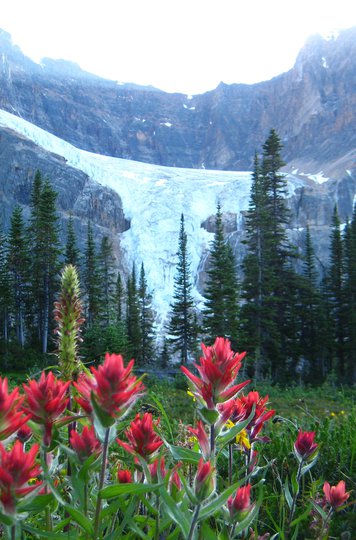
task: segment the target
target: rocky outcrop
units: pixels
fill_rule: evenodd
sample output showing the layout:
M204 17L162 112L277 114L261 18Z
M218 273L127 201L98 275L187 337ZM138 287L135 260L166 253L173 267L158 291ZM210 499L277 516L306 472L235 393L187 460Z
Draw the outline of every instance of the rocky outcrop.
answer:
M201 95L169 94L150 87L116 84L84 72L77 66L68 62L45 60L41 66L26 58L19 49L12 45L10 37L3 31L0 35L0 107L24 118L82 149L104 154L151 163L182 167L234 170L249 170L251 166L255 150L260 149L272 126L276 129L284 144L284 156L288 172L298 168L301 172L316 173L322 169L327 176L338 177L355 162L356 132L354 128L356 120L356 28L342 32L338 38L327 40L317 36L310 39L300 53L293 69L271 80L251 85L237 84L229 85L221 84L214 90Z
M57 202L58 213L62 232L61 237L63 243L65 242L66 226L69 215L73 214L73 220L79 246L83 250L86 242L88 219L91 223L98 243L103 236L109 236L113 243L114 252L118 260L120 251L120 233L129 228L129 222L125 217L120 197L116 192L105 186L98 184L78 169L68 166L64 158L46 151L29 140L10 130L1 127L0 132L0 217L3 228L7 229L15 205L21 205L24 210L24 216L29 218L29 206L33 180L37 170L41 171L43 177L48 177L58 195Z

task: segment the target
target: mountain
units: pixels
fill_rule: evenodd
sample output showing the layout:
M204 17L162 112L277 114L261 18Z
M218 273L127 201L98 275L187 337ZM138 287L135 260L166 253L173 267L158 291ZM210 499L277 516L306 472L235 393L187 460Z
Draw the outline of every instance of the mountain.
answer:
M306 224L310 226L321 274L328 261L330 222L333 208L336 203L342 222L351 216L356 196L356 138L355 125L356 29L350 29L331 39L312 37L300 53L293 69L269 81L253 85L219 85L216 90L195 96L166 93L156 89L107 81L83 71L74 63L46 59L39 65L26 58L5 32L0 32L0 215L6 229L15 204L22 204L27 215L32 182L37 169L50 178L58 194L58 209L64 233L69 214L73 213L76 232L81 246L85 243L88 218L92 221L97 242L106 234L112 239L118 267L126 276L135 261L138 267L144 261L148 282L154 293L158 322L163 325L172 296L180 213L184 213L194 276L196 302L201 302L209 244L213 237L216 202L220 201L224 215L224 227L240 263L243 256L241 241L251 179L249 171L255 150L260 150L270 128L274 127L282 138L288 185L287 201L292 213L289 234L296 245L302 249Z
M328 176L339 175L350 167L355 156L356 138L355 126L356 116L356 27L327 39L320 36L310 38L300 53L293 68L269 81L251 85L241 84L219 85L215 90L199 95L170 94L153 88L119 84L114 81L105 80L83 71L74 63L46 59L39 65L25 57L17 47L13 46L9 34L0 32L0 107L35 124L82 149L106 155L169 166L230 170L249 170L253 161L254 152L262 146L271 127L275 128L284 143L284 155L288 170L298 169L304 172L316 173L322 170Z

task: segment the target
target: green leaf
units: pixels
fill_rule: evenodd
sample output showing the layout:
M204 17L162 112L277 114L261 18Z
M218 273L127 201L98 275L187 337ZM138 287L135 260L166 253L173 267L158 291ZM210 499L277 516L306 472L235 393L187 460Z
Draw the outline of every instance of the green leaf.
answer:
M218 537L217 536L215 532L210 528L206 522L202 524L201 529L201 534L203 539L204 537L204 540L217 540Z
M301 475L303 475L313 467L316 462L318 458L318 451L315 456L310 463L307 464L302 467L301 471Z
M161 488L160 491L161 500L165 507L168 514L174 522L178 525L182 532L185 539L188 536L190 528L190 524L186 516L186 513L182 512L176 502L168 493L165 488Z
M200 459L202 458L201 454L190 449L182 447L171 445L170 444L166 443L171 453L172 457L176 460L190 463L194 464L198 464Z
M198 414L201 416L202 420L211 425L215 423L219 417L219 412L213 409L209 409L205 407L201 407L203 408L198 408Z
M26 524L22 524L22 529L32 534L36 538L38 537L50 540L63 540L64 537L67 540L78 540L78 531L69 531L65 533L65 537L62 532L53 532L42 530L37 529L30 526Z
M170 421L168 416L162 404L155 395L153 392L150 396L160 411L164 419L170 434L170 439L173 443L174 437Z
M87 534L92 535L93 535L94 531L91 521L81 512L77 509L73 508L71 505L65 504L65 508L68 513L74 520Z
M127 494L138 494L155 491L161 487L161 484L143 484L127 483L122 484L115 484L107 487L101 490L99 494L102 499L108 499L122 495Z
M293 502L293 500L290 492L288 478L286 478L285 483L283 489L285 498L287 502L289 509L291 509Z
M6 515L1 512L0 513L0 523L2 523L8 526L12 526L15 523L14 518L11 517Z
M93 407L94 416L96 421L106 430L106 428L110 428L115 422L115 419L111 416L103 411L97 402L93 390L91 393L91 403ZM102 443L104 440L103 438Z
M327 513L323 510L324 509L312 500L311 503L314 508L320 515L324 521L327 519Z
M238 523L237 527L235 529L235 535L237 535L247 528L257 516L259 511L260 503L257 503L248 514L242 521Z
M219 495L203 507L200 512L198 520L200 521L207 518L213 514L217 511L221 509L222 505L226 502L230 495L232 495L244 481L244 478L230 486L224 491Z
M47 505L51 503L54 499L53 494L49 493L50 494L38 495L33 499L29 501L24 503L20 503L16 508L21 512L33 512L38 513L42 511Z

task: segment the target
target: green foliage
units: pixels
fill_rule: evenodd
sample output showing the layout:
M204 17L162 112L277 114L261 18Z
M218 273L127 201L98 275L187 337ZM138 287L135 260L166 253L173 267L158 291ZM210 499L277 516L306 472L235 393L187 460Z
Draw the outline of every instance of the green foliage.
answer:
M174 290L173 301L170 306L171 310L170 319L168 327L169 339L173 353L179 352L181 363L185 365L187 364L189 356L196 352L196 346L198 330L196 320L196 316L192 294L192 289L190 263L187 243L188 243L184 222L184 216L182 213L181 217L177 255L178 260L174 282Z
M207 282L204 290L205 302L203 314L203 323L206 335L208 336L209 340L213 340L214 336L226 337L230 339L234 347L239 333L238 306L238 287L234 257L231 248L224 237L221 208L218 203L215 224L215 233L210 252L210 264L207 274Z
M86 328L83 334L83 342L80 348L80 353L83 358L83 363L92 362L97 362L102 358L103 358L106 352L128 355L129 346L125 327L123 323L117 323L107 326L104 328L99 324Z

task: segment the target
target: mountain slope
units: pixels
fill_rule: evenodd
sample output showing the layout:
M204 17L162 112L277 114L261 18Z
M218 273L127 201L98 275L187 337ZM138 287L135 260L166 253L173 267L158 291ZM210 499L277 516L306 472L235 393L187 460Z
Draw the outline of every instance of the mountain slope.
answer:
M342 31L337 38L327 40L317 35L310 39L300 53L293 69L271 80L251 85L220 85L214 90L201 95L170 94L151 88L144 88L133 85L120 85L83 72L79 67L67 62L47 60L40 66L25 57L18 48L14 47L8 34L0 32L0 107L22 117L82 149L103 154L146 162L172 166L232 170L247 170L251 168L254 153L264 142L271 127L276 129L284 143L284 155L288 172L297 168L302 172L315 173L322 171L328 176L339 178L355 163L356 135L355 127L356 117L356 28Z
M148 282L154 293L154 300L159 324L164 324L172 296L173 280L175 270L180 214L184 213L195 286L195 299L200 303L209 243L213 237L213 217L216 211L216 203L220 201L224 215L225 230L239 260L243 256L240 239L243 233L244 213L248 207L251 173L171 168L146 164L90 153L79 149L26 121L4 111L0 111L1 158L0 163L0 199L4 219L8 221L11 208L18 202L28 208L31 184L36 168L40 168L45 175L49 175L59 196L59 209L63 223L73 213L81 244L85 242L87 218L95 223L97 239L107 233L113 239L117 263L126 276L134 264L139 265L144 262ZM288 175L288 203L294 214L289 233L298 246L304 243L304 227L309 223L322 266L326 263L328 249L329 225L334 204L338 201L341 218L350 217L356 192L356 176L350 171L341 180L334 180L319 176L312 177Z

